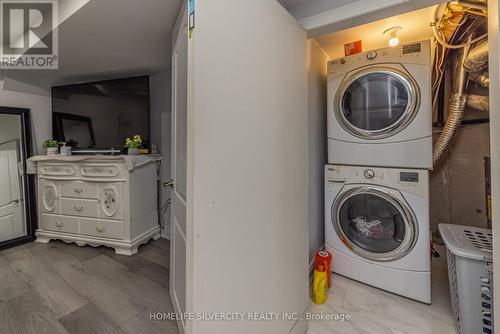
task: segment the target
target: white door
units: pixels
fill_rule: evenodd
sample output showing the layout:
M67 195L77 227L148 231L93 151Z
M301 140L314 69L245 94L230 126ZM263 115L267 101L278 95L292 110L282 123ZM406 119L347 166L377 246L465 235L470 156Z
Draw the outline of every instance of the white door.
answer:
M291 318L306 311L308 302L308 137L306 33L295 20L277 1L267 0L197 0L192 38L188 40L188 51L187 193L187 212L175 205L182 202L180 196L174 200L174 209L177 219L174 245L186 241L187 247L175 246L174 295L184 288L186 311L205 314L225 312L241 312L247 316L244 320L212 321L186 321L186 334L304 334L308 322L281 318L284 313ZM247 317L252 312L278 312L280 317L277 321L255 321ZM178 49L173 56L178 58L174 68L177 84L187 78L180 75L186 56L181 63ZM176 101L176 131L186 124L179 120L182 101ZM178 193L185 184L178 178L186 175L175 170ZM174 95L176 99L187 96L179 87ZM187 217L185 230L181 224L184 211ZM177 262L186 258L188 264ZM177 142L176 151L182 146ZM186 165L176 162L177 167Z
M187 192L187 166L186 162L187 154L187 98L188 43L187 10L184 5L181 14L181 23L177 38L174 42L172 61L172 136L171 173L173 181L171 221L170 270L170 292L175 311L183 314L186 310L186 214ZM184 321L178 321L179 330L184 334Z
M20 237L25 235L26 231L23 215L22 204L22 184L19 166L20 156L19 145L18 141L12 141L0 145L0 242Z

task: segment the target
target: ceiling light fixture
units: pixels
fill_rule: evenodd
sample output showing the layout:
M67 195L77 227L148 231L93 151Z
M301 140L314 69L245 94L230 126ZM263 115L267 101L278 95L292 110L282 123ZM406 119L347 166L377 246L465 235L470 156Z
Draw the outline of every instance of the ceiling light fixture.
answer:
M389 46L393 47L398 45L399 43L399 39L397 35L398 33L402 28L403 27L397 26L393 27L392 27L384 31L383 34L388 40L388 42Z

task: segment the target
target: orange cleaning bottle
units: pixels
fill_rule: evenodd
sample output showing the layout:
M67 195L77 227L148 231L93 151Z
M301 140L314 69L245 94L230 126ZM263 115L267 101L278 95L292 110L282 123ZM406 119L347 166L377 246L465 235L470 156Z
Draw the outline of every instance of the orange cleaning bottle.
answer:
M331 253L327 251L323 250L319 250L316 254L315 259L315 267L317 268L318 265L323 265L327 274L328 284L328 288L331 288L332 284L331 275L332 271L331 270L332 261L333 257Z

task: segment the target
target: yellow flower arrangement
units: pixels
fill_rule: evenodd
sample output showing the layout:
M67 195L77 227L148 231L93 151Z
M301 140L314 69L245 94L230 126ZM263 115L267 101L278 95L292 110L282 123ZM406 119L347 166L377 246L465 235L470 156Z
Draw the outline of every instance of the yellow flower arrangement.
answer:
M130 138L126 138L126 142L125 143L127 147L132 148L140 148L143 142L143 140L140 135L134 135L132 139Z

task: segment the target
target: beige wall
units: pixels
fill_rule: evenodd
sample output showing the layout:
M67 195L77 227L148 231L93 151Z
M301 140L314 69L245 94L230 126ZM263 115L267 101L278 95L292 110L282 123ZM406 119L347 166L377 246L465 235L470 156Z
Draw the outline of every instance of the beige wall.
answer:
M481 227L486 229L486 220L484 168L484 157L490 154L490 137L489 124L479 124L477 125L462 125L455 139L446 155L439 165L435 167L431 173L430 194L431 198L430 209L430 218L431 230L437 230L439 224L445 223ZM435 140L439 134L435 131L434 135Z
M308 125L309 131L308 135L309 165L309 258L313 259L315 251L324 245L324 166L327 160L326 137L326 125L327 97L326 86L327 64L328 58L325 52L318 46L317 42L309 39L307 47L308 91Z

